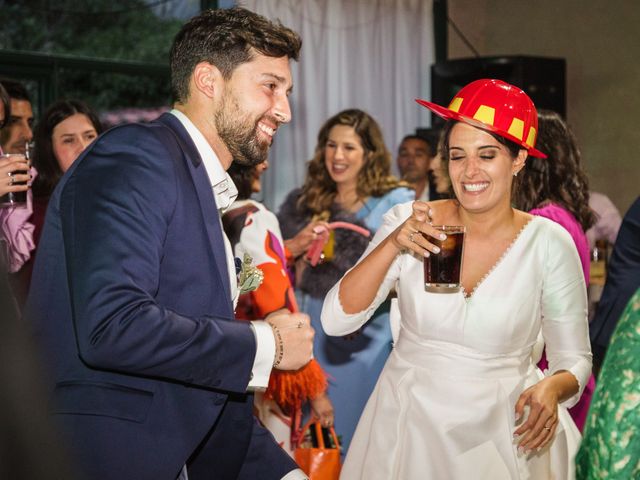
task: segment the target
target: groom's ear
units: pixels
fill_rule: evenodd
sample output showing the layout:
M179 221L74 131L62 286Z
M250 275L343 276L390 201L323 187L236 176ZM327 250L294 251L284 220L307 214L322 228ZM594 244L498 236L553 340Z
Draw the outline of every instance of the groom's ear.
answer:
M218 94L222 84L222 75L218 68L213 64L206 62L199 62L194 69L191 78L191 94L198 92L209 98L214 98L215 95Z

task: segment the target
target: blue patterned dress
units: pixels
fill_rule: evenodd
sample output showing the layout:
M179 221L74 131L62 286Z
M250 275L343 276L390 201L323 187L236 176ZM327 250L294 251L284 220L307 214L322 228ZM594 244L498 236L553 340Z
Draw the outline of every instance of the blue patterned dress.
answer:
M302 289L295 290L300 311L310 314L311 323L315 330L314 347L314 355L329 377L329 385L328 394L333 404L335 412L335 428L342 441L343 455L347 450L361 414L392 348L392 339L389 324L389 305L386 301L374 316L357 334L346 337L329 337L323 331L320 318L325 293L355 263L366 246L368 239L350 265L335 272L335 279L322 294ZM362 208L355 214L354 219L371 231L372 236L381 225L384 214L395 205L413 200L415 195L414 191L406 188L397 188L380 197L370 197ZM294 232L287 232L287 219L282 217L287 208L282 208L279 217L285 238L290 238ZM344 244L357 241L353 236L341 243L337 232L335 250L345 249ZM294 203L298 196L292 193L284 203ZM338 219L349 221L348 217Z

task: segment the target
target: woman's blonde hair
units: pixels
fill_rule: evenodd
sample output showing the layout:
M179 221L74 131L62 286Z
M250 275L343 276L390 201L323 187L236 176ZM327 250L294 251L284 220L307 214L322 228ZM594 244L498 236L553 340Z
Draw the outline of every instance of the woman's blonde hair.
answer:
M360 139L364 152L364 163L357 179L357 193L359 198L364 199L370 196L378 197L399 186L408 186L407 182L402 182L391 174L391 155L385 145L381 130L377 122L367 113L358 109L348 109L338 113L326 121L319 131L314 156L308 163L307 175L298 202L298 208L307 210L316 215L326 215L334 202L336 191L336 184L331 178L325 166L325 149L331 129L336 126L341 125L352 127Z

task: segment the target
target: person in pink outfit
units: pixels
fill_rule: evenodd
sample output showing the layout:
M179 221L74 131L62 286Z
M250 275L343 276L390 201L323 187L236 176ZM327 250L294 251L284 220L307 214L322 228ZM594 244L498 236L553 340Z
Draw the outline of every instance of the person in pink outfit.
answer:
M30 98L26 89L21 83L3 77L0 81L0 97L2 105L2 120L0 127L0 153L12 155L0 158L0 196L13 192L21 192L29 189L33 173L33 168L29 173L29 163L25 155L27 146L33 140L33 114ZM26 204L5 204L0 207L0 254L6 262L5 270L12 273L18 271L27 260L35 246L33 239L34 226L27 221L33 212L30 193L26 192L28 197Z
M27 207L18 207L4 208L0 213L0 228L8 246L8 255L9 279L12 290L20 308L24 305L29 289L36 250L43 227L50 196L62 176L84 150L104 130L96 113L82 101L70 99L56 101L50 105L42 116L32 136L35 144L33 152L33 184L27 195Z
M548 218L564 227L570 234L575 244L581 262L586 286L589 282L590 254L589 244L585 231L595 224L596 216L589 206L589 194L587 177L580 164L580 154L574 134L556 112L540 109L538 113L538 147L547 154L549 158L543 159L530 156L525 163L524 174L517 177L513 192L513 202L516 207L532 214ZM595 386L594 376L592 374L579 402L569 410L579 430L583 430L584 425ZM539 365L542 370L547 368L547 357L543 355Z
M28 167L27 160L23 157L4 157L0 159L0 196L3 196L9 192L18 192L28 190L28 185L24 183L30 179L27 175L21 173ZM11 109L11 98L1 82L0 85L0 144L5 128L9 129L9 124L12 120ZM5 152L0 145L0 155L9 152Z

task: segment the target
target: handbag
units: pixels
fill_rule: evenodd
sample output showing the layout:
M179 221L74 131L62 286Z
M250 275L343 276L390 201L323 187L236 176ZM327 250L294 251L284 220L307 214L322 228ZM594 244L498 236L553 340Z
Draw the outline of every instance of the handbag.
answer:
M298 444L294 450L294 459L301 469L309 476L310 480L338 480L341 468L340 457L340 447L339 442L333 427L323 428L318 421L311 419L302 429Z

